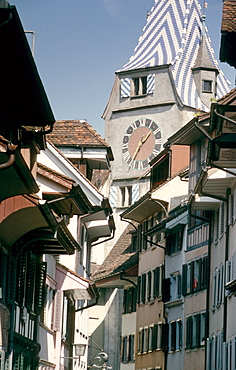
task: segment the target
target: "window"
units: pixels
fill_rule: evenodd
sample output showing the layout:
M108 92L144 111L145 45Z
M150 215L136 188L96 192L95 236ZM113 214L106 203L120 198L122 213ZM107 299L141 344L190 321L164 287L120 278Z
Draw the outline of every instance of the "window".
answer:
M119 188L120 190L120 202L119 202L121 207L130 206L132 203L132 186L124 186Z
M22 308L24 305L28 312L33 312L37 314L41 314L44 306L45 292L46 268L46 263L40 261L40 256L36 255L31 252L21 252L18 259L17 272L16 283L17 281L16 292L16 301Z
M122 343L122 347L121 360L123 363L127 363L127 355L128 343L128 339L126 335L124 338L123 336Z
M166 236L166 254L172 254L177 252L181 250L182 249L183 237L184 227L180 227L182 228L174 229L169 233Z
M129 362L133 362L134 360L134 348L135 350L134 341L134 336L132 333L130 336L129 334L128 347L128 360Z
M169 324L169 348L168 348L170 352L180 351L182 348L182 319L176 319L178 320L171 321Z
M225 211L224 202L221 203L220 212L220 227L219 225L220 232L220 236L222 236L224 232L225 228Z
M207 288L208 276L208 258L209 257L206 256L202 257L183 265L182 270L182 294L185 295L196 293L203 290Z
M152 168L151 173L151 188L153 189L157 187L164 182L169 178L170 158L169 154L168 154L158 163Z
M143 76L141 77L133 78L132 81L132 96L136 96L143 95L147 94L147 76Z
M44 313L43 317L41 317L42 322L49 328L51 329L52 321L53 321L52 316L53 297L54 290L51 287L47 286L46 289L46 305L44 309Z
M212 93L212 80L202 80L202 92Z
M171 300L176 300L180 298L181 298L181 276L179 271L170 276L170 294Z
M212 298L213 296L213 300L212 304L213 308L217 307L222 303L223 299L223 293L224 285L223 287L224 276L223 265L222 265L218 268L216 268L214 273L213 280L213 293Z
M136 311L137 293L137 288L135 287L131 287L129 288L124 290L123 295L123 314L126 314L131 313Z
M127 78L121 78L120 83L120 96L121 98L125 98L141 96L148 94L153 94L155 89L155 74L149 74L145 76L143 76L130 78L126 77Z
M186 318L186 349L188 349L197 348L205 345L205 312L201 312L203 313L198 313L193 315Z
M161 266L158 266L154 269L149 271L142 274L138 277L138 283L137 302L138 304L142 303L149 302L157 297L160 297L162 294L162 285L163 265L159 265Z

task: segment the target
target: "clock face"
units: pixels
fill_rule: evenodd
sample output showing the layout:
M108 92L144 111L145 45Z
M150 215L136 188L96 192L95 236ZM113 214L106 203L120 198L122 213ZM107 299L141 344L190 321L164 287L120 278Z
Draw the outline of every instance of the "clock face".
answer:
M160 130L158 126L155 122L150 119L142 118L135 121L128 127L122 141L122 154L125 161L129 166L131 168L139 170L143 169L148 167L150 161L160 152L161 146L161 134Z

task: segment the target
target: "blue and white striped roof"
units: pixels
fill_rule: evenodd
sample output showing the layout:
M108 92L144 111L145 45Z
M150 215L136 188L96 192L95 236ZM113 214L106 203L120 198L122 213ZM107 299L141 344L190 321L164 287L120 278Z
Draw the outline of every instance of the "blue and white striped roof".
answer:
M146 24L139 39L133 54L129 60L120 71L126 71L143 68L159 66L169 64L171 67L176 88L181 100L183 104L202 110L208 110L201 101L198 94L191 69L195 64L202 37L203 24L202 23L201 7L197 0L156 0L148 16ZM229 90L229 82L225 77L223 73L218 66L207 30L205 29L204 35L209 56L213 67L217 68L219 72L217 79L217 98L223 97Z

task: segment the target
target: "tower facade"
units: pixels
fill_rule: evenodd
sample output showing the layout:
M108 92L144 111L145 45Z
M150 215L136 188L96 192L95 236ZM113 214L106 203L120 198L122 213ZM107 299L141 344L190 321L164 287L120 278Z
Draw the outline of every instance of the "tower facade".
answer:
M106 140L112 148L115 160L112 164L110 182L110 201L115 210L118 222L120 212L126 207L132 204L149 189L149 178L148 173L150 161L163 149L163 145L168 138L198 113L208 111L212 100L222 96L229 91L228 82L219 68L213 51L205 24L205 18L201 13L201 9L197 0L156 0L148 16L146 24L130 59L121 69L116 72L114 83L110 97L103 115L105 122L105 132ZM117 237L123 229L118 226ZM137 186L137 180L142 178Z

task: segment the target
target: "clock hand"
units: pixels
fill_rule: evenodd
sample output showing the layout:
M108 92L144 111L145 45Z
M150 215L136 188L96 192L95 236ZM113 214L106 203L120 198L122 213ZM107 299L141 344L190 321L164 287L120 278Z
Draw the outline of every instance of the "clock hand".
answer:
M147 140L151 133L151 132L150 130L147 134L142 136L141 140L142 144Z
M131 166L139 151L141 147L146 141L150 135L151 133L151 131L150 131L146 134L147 135L143 134L139 142L138 143L137 147L133 155L131 160L130 165Z

